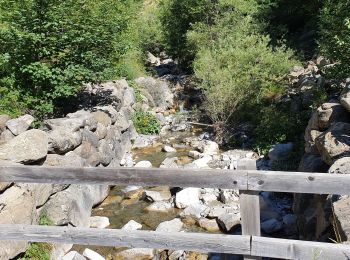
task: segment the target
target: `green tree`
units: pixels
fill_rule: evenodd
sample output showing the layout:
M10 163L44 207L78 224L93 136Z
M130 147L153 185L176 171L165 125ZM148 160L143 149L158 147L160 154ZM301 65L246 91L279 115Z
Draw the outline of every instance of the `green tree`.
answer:
M21 101L32 110L38 112L41 116L53 113L55 105L60 99L75 95L82 83L112 78L116 73L116 65L122 57L128 50L130 43L120 38L124 36L123 32L127 30L129 21L133 18L134 13L128 11L130 6L141 1L103 0L99 1L85 0L68 0L64 1L46 0L23 0L19 1L3 0L0 4L0 55L6 58L6 70L1 73L0 88L4 87L4 80L8 82L9 78L13 80L12 88L20 92L22 97Z
M193 31L188 33L188 38L199 47L194 64L194 71L200 85L204 91L206 98L203 107L214 124L218 141L221 141L230 125L230 121L237 122L236 115L239 110L245 109L245 104L261 104L263 99L272 98L285 90L286 83L284 77L292 66L299 63L292 58L294 53L282 47L273 49L269 47L270 37L260 34L261 24L257 23L254 16L258 8L253 1L244 1L235 0L231 1L224 1L223 6L224 10L228 10L218 17L212 26L197 23ZM232 8L228 9L231 4Z
M350 2L346 0L336 0L334 1L326 0L320 16L320 32L321 38L319 43L321 51L324 55L332 61L335 65L328 70L332 75L332 76L340 79L345 77L349 77L350 73Z

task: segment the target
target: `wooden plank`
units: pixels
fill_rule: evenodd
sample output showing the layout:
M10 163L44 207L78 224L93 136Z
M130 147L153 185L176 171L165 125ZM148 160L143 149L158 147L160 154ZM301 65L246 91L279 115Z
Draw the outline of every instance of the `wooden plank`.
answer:
M0 225L0 240L9 240L38 242L59 243L83 245L110 246L137 248L150 248L161 249L186 250L200 252L232 253L237 254L250 254L250 236L244 236L196 233L174 232L169 233L165 232L145 231L131 231L107 229L97 229L69 227L28 226L20 225Z
M241 220L242 234L252 236L261 236L260 219L260 212L259 195L259 191L250 191L244 190L240 192L240 208ZM255 160L239 160L237 166L237 170L256 170L256 164ZM261 259L260 257L250 256L244 256L244 259L247 260Z
M162 186L183 187L218 188L229 189L246 189L247 185L247 176L246 172L238 172L233 175L231 170L208 170L166 169L126 168L73 168L51 167L29 166L0 166L0 182L50 183L67 184L93 184L116 185Z
M350 175L342 174L311 173L266 171L248 171L248 189L251 190L270 191L281 192L307 193L318 194L327 194L350 195Z
M267 191L284 192L346 195L350 194L350 175L342 174L308 173L247 170L236 170L233 175L231 170L225 170L215 169L211 170L177 169L153 169L131 168L69 168L30 166L0 166L0 182L50 183L69 184L96 184L119 185L161 186L184 187L219 188L258 191Z
M350 259L350 246L348 245L325 243L314 242L293 240L270 238L262 237L252 237L252 249L251 254L257 256L276 258L283 259L299 259L322 260L320 259L330 260L337 259L335 260Z

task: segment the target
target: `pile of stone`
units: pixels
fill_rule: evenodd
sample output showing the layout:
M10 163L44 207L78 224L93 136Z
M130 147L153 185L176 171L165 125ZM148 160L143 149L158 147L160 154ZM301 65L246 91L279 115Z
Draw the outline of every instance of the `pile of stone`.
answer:
M305 131L305 153L299 166L299 171L310 172L322 172L346 174L350 173L350 81L346 83L339 99L334 99L322 104L313 114ZM300 217L299 222L304 224L300 227L302 231L301 235L303 238L320 239L323 233L331 223L337 226L336 229L340 230L342 241L348 241L350 228L349 207L350 199L346 196L338 198L331 196L322 196L318 195L308 196L297 195L295 203L295 207L296 211ZM330 213L333 209L333 214Z
M0 116L0 165L13 165L28 164L33 165L69 167L105 167L132 166L133 162L126 159L131 149L131 141L135 139L137 135L131 120L135 99L133 90L124 79L119 81L107 82L97 86L91 86L87 90L93 96L102 95L101 92L108 91L108 96L115 101L110 104L102 104L70 114L63 118L50 119L45 121L42 129L32 129L34 118L28 114L15 119L11 119L4 115ZM109 190L108 186L88 185L23 184L0 183L0 224L38 224L39 216L44 216L49 219L53 225L67 225L83 227L100 227L108 225L106 220L100 221L90 218L92 207L102 202L106 197ZM28 245L26 242L0 242L0 255L6 259L10 259L25 251ZM61 259L63 253L70 249L67 245L63 251L58 246L53 253L53 258Z

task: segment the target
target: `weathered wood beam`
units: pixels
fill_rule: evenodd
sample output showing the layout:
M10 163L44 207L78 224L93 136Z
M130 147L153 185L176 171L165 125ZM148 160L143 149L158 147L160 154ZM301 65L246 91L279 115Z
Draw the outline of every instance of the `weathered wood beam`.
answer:
M83 245L114 246L122 247L139 248L171 249L176 250L186 250L200 252L232 253L237 254L250 254L250 236L244 236L197 233L173 232L137 231L129 231L114 229L97 229L87 228L65 227L32 226L16 225L0 225L0 240L9 240L38 242L59 243Z
M0 166L0 182L48 183L69 184L96 184L119 185L161 186L184 187L221 188L254 191L268 191L298 193L331 194L347 195L350 194L350 175L342 174L309 173L297 172L264 171L252 170L236 170L238 171L215 169L210 170L176 169L163 169L121 168L68 168L32 166Z

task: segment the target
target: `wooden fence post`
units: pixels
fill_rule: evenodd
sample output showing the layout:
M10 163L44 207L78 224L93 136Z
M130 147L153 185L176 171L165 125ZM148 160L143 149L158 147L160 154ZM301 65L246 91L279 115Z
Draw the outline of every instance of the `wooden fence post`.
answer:
M261 235L260 220L259 192L255 191L240 191L240 207L241 221L242 235L259 236ZM256 170L256 164L255 160L242 159L244 160L238 160L237 166L237 170ZM244 256L244 260L257 260L255 259L261 260L261 257L248 256Z

